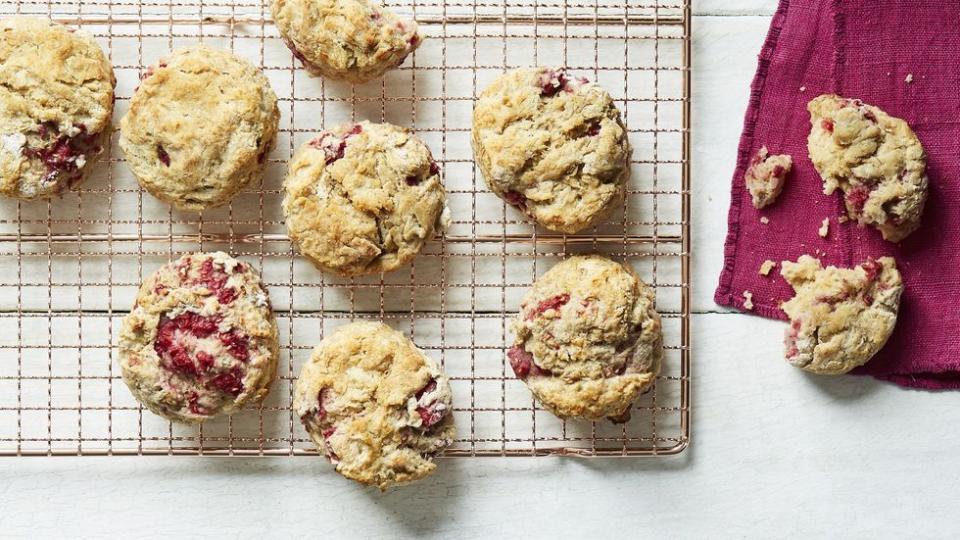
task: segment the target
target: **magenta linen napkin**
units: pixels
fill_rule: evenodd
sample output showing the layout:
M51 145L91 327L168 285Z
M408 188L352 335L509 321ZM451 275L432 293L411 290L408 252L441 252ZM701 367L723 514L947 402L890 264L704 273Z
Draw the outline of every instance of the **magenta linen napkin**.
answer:
M795 260L804 253L818 256L825 265L854 266L870 256L894 255L906 285L897 326L885 348L869 364L855 371L906 386L931 389L960 389L960 3L934 0L781 0L762 50L739 147L738 162L733 179L724 264L715 296L716 303L744 310L744 290L753 293L753 313L772 318L785 319L778 305L793 295L790 287L779 275L780 265L765 278L757 272L763 260ZM930 193L921 228L897 245L884 241L876 230L836 220L845 213L839 191L830 197L823 195L821 179L810 162L805 144L810 125L805 103L821 93L834 93L865 101L909 122L927 150ZM749 162L762 145L772 153L787 153L794 157L794 170L778 202L760 211L753 208L742 178ZM816 233L824 218L830 218L830 234L824 239Z

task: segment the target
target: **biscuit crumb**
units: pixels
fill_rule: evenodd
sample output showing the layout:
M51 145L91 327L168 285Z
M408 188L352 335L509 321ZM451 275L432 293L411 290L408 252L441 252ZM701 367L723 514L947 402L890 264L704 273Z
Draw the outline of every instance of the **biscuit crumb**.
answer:
M744 291L743 294L744 300L743 307L748 310L752 310L754 306L752 301L753 295L750 291Z
M850 220L849 219L848 216L844 215L842 215L838 217L838 223L845 223Z
M761 216L760 218L760 222L763 224L769 224L770 220L765 216Z
M906 76L905 81L908 84L913 82L913 77L912 73Z
M806 87L805 86L801 86L799 89L800 92L804 92L806 89Z
M776 264L774 261L768 259L764 261L761 265L759 270L759 274L764 276L768 276L772 269L775 268Z
M830 223L829 218L824 218L823 222L818 230L819 237L825 238L828 236L829 232Z

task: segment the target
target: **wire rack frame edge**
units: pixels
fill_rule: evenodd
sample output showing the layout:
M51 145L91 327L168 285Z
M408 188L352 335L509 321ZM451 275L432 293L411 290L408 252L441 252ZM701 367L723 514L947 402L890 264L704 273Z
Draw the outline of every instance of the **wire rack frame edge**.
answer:
M689 1L459 0L392 0L384 4L420 22L428 39L406 63L380 81L356 87L308 77L283 46L270 20L268 0L18 0L0 5L0 15L29 14L48 17L94 35L111 58L118 80L115 128L140 75L161 53L197 41L230 49L258 64L272 81L283 114L280 133L263 181L244 190L231 205L199 214L178 213L145 195L128 173L114 138L88 180L61 198L43 203L0 202L0 285L0 423L0 456L155 455L257 456L317 454L290 409L293 381L312 346L329 330L354 318L376 318L400 329L443 364L454 386L458 439L442 456L663 456L681 453L690 443L690 88L691 46ZM269 397L261 407L197 427L179 426L153 417L130 398L115 366L117 329L144 275L185 251L224 249L255 264L269 289L281 329L280 373ZM533 227L487 192L469 150L469 112L476 95L492 77L510 67L563 64L592 76L609 90L624 114L634 151L628 200L610 221L580 235L553 235ZM448 234L431 243L411 267L386 276L348 280L321 276L297 258L276 211L285 164L296 147L324 125L358 118L405 124L425 139L442 165L455 221ZM655 290L664 322L667 360L655 387L634 404L632 421L622 425L558 420L536 404L521 383L511 377L503 359L509 338L506 323L527 286L562 256L599 251L632 265Z

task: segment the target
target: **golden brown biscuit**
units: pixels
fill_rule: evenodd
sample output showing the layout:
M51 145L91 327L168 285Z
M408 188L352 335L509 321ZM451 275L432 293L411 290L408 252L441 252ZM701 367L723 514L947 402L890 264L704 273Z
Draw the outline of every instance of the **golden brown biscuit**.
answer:
M423 478L436 468L431 458L452 443L455 434L449 383L440 368L401 333L380 323L370 322L355 322L340 328L317 346L298 378L294 393L294 408L314 442L335 465L338 473L363 484L385 488Z
M823 268L817 259L804 254L796 263L788 261L782 263L781 275L795 288L796 295L781 306L792 322L785 332L786 360L796 367L818 374L842 374L868 362L884 345L895 327L903 284L893 258L885 257L875 260L871 259L852 269L830 266Z
M301 61L310 73L355 83L362 83L381 76L386 71L397 66L422 43L423 37L414 21L403 19L373 1L361 0L272 0L272 13L279 32L295 57Z
M197 211L226 203L245 185L261 176L266 155L272 147L278 129L279 113L276 96L263 73L251 64L228 52L209 48L201 45L175 51L149 69L131 101L130 108L121 123L120 145L131 168L142 186L154 196L183 210Z
M515 334L514 346L508 351L509 362L517 377L523 380L541 403L560 418L574 417L594 420L607 417L616 422L626 421L630 416L630 407L634 400L653 383L660 370L663 354L661 320L654 307L655 293L629 269L605 257L596 255L572 257L558 264L537 280L521 304L520 313L511 325Z
M566 233L574 233L600 222L622 200L630 172L631 148L620 115L609 94L600 87L562 69L539 67L512 70L501 76L482 92L474 108L472 134L472 145L477 162L490 189L507 202L549 229Z
M848 99L833 95L821 95L807 104L811 117L811 131L807 141L811 160L824 181L824 193L829 195L839 188L843 193L848 216L862 225L870 225L878 229L886 240L899 242L919 227L928 192L925 151L919 140L907 123L857 99Z
M446 196L440 177L440 171L426 145L406 129L391 125L363 122L359 124L344 124L330 131L325 131L299 149L291 160L285 186L283 205L289 235L301 253L322 270L346 276L386 272L396 269L412 260L426 242L449 224Z
M80 182L88 171L89 165L102 150L111 133L115 78L107 57L92 38L46 19L15 16L0 20L0 152L0 195L28 200L50 197Z
M248 404L256 404L265 397L275 377L278 353L277 328L266 293L259 278L248 265L221 252L189 254L160 268L142 284L132 311L124 320L120 335L119 350L123 379L139 402L155 413L171 420L186 422L199 422L220 414L232 414Z

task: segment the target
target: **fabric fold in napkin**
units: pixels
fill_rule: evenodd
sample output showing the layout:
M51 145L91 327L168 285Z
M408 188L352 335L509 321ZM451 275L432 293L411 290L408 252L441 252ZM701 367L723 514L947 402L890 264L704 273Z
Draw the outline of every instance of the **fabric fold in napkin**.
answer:
M868 257L895 256L905 284L898 324L886 347L867 365L855 371L906 386L931 389L960 389L960 60L960 3L935 0L781 0L760 55L739 147L737 166L734 176L723 267L715 297L716 303L771 318L786 319L778 305L792 296L792 288L779 276L780 262L808 254L818 257L824 264L852 267ZM927 151L930 193L920 229L897 245L884 241L877 230L837 221L845 212L839 191L832 196L822 194L822 181L808 158L806 141L810 126L806 103L823 92L861 99L909 122ZM772 153L793 155L794 169L779 200L759 211L752 206L742 178L750 160L763 145ZM759 274L760 265L769 258L779 264L767 277ZM830 220L828 237L822 239L817 233L825 217ZM744 291L752 293L753 310L744 308Z

